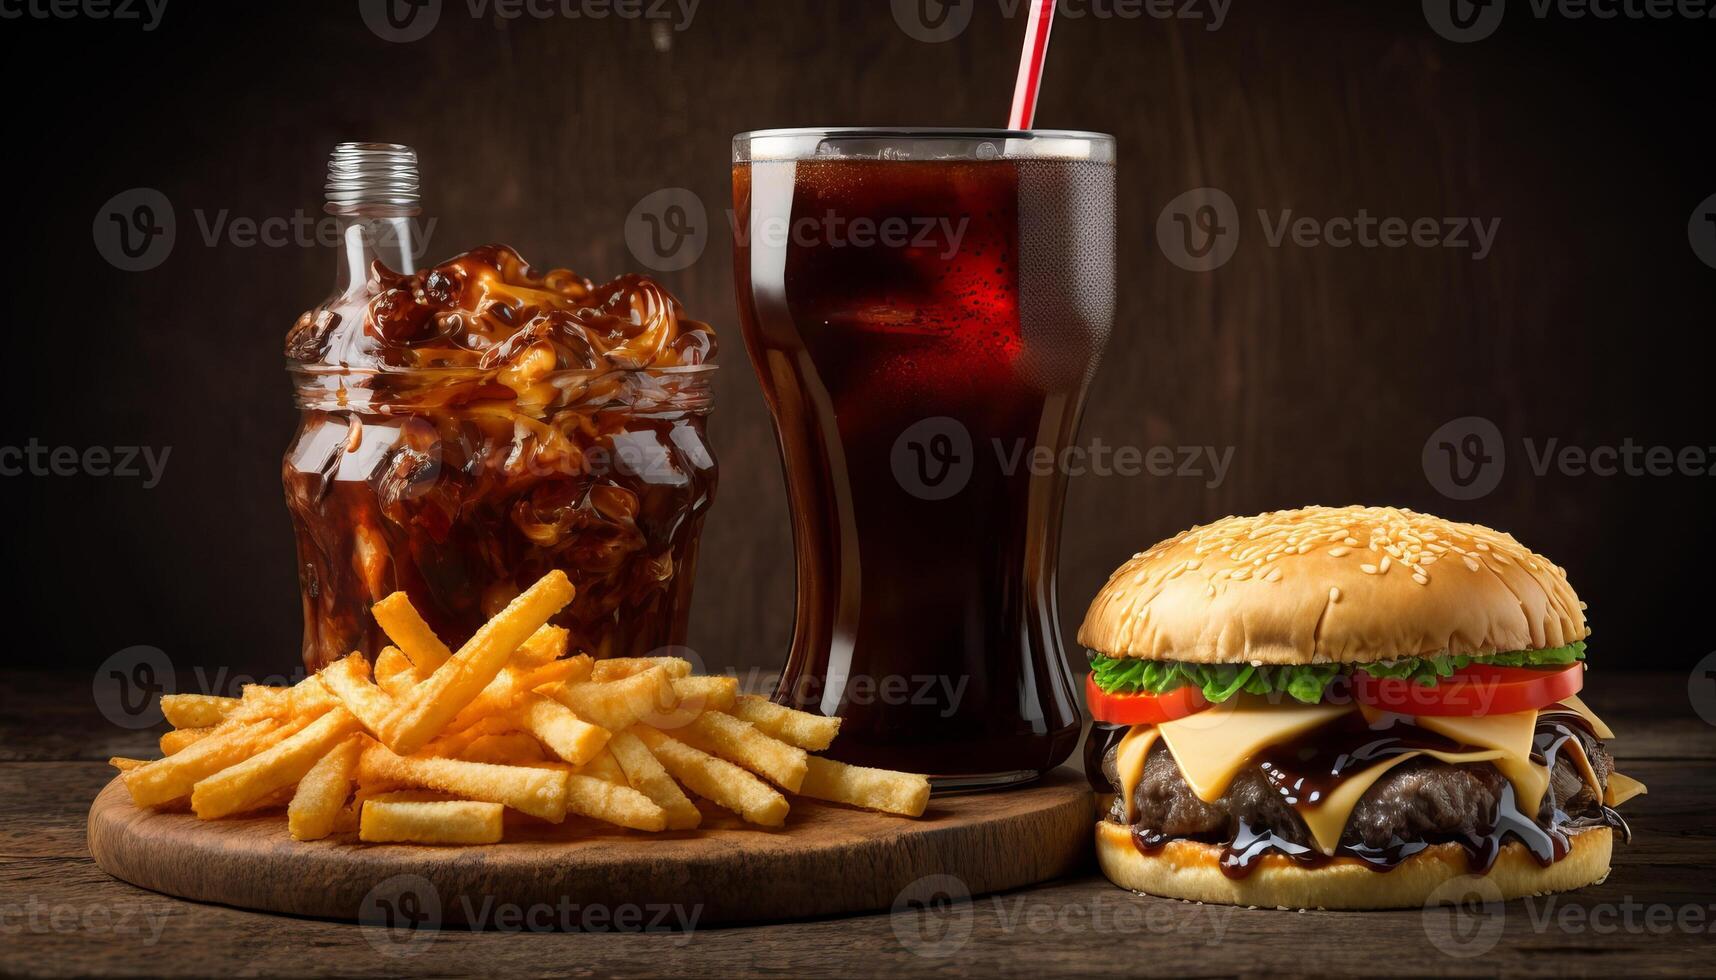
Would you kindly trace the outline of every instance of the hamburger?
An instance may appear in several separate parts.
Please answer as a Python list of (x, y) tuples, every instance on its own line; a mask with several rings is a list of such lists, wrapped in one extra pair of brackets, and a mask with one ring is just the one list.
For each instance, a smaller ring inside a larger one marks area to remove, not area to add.
[(1616, 771), (1604, 743), (1613, 733), (1578, 697), (1585, 676), (1586, 611), (1560, 568), (1506, 533), (1395, 508), (1314, 507), (1223, 520), (1190, 530), (1135, 556), (1116, 571), (1093, 601), (1077, 638), (1092, 656), (1086, 696), (1097, 724), (1086, 746), (1086, 768), (1105, 814), (1096, 826), (1097, 853), (1104, 874), (1123, 888), (1178, 899), (1268, 907), (1358, 909), (1422, 906), (1449, 879), (1480, 873), (1503, 898), (1574, 889), (1607, 877), (1615, 835), (1631, 836), (1615, 808), (1645, 787)]

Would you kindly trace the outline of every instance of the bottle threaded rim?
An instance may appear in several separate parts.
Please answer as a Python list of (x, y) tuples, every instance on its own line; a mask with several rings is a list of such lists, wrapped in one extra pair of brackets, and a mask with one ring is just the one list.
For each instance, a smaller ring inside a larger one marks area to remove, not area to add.
[(344, 208), (371, 206), (414, 208), (420, 204), (420, 188), (417, 155), (413, 148), (400, 144), (373, 142), (347, 142), (336, 145), (330, 156), (325, 196), (329, 205)]

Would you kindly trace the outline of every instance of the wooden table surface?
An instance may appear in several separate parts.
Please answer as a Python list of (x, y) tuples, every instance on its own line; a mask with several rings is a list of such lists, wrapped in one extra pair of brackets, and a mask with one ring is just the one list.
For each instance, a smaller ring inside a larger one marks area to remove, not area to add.
[[(412, 932), (277, 916), (176, 900), (115, 881), (94, 865), (85, 846), (85, 815), (92, 797), (111, 778), (108, 755), (148, 755), (156, 733), (127, 731), (104, 722), (92, 699), (88, 675), (26, 674), (9, 676), (0, 691), (0, 976), (579, 975), (670, 976), (931, 974), (949, 976), (1328, 974), (1569, 975), (1710, 974), (1716, 948), (1716, 839), (1708, 815), (1716, 801), (1716, 729), (1701, 721), (1690, 702), (1685, 674), (1599, 675), (1584, 696), (1620, 735), (1612, 746), (1623, 770), (1649, 784), (1651, 792), (1624, 807), (1636, 835), (1631, 845), (1619, 846), (1608, 882), (1571, 895), (1509, 903), (1497, 909), (1335, 913), (1232, 909), (1140, 897), (1113, 887), (1093, 871), (1025, 890), (952, 903), (904, 898), (897, 912), (779, 924), (646, 933), (431, 930)], [(958, 882), (927, 882), (924, 894), (958, 894)]]

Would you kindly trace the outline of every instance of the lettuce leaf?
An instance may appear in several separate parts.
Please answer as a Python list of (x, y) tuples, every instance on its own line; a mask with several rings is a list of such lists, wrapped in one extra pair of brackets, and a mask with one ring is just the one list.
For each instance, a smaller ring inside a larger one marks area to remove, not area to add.
[(1240, 693), (1259, 694), (1284, 693), (1303, 703), (1317, 703), (1335, 678), (1361, 670), (1374, 677), (1405, 679), (1430, 687), (1459, 669), (1475, 663), (1502, 666), (1543, 666), (1571, 664), (1584, 659), (1586, 644), (1582, 641), (1565, 646), (1539, 650), (1506, 652), (1482, 656), (1450, 655), (1405, 658), (1380, 663), (1259, 666), (1244, 664), (1202, 664), (1092, 655), (1091, 671), (1099, 688), (1107, 693), (1166, 693), (1188, 685), (1199, 688), (1207, 700), (1218, 704)]

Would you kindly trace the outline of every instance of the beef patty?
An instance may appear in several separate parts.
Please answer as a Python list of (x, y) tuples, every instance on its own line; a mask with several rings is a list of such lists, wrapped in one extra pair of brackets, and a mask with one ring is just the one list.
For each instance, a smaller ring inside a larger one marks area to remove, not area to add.
[[(1490, 763), (1450, 764), (1422, 756), (1394, 767), (1369, 788), (1352, 812), (1341, 843), (1380, 849), (1396, 841), (1414, 841), (1443, 836), (1476, 836), (1492, 827), (1508, 782)], [(1260, 766), (1246, 766), (1235, 776), (1223, 797), (1212, 803), (1201, 800), (1188, 785), (1165, 742), (1159, 739), (1149, 752), (1142, 777), (1134, 795), (1136, 825), (1169, 837), (1225, 842), (1235, 839), (1242, 821), (1254, 831), (1268, 830), (1291, 843), (1309, 846), (1312, 838), (1299, 815), (1268, 781)], [(1604, 823), (1601, 800), (1568, 752), (1557, 753), (1550, 782), (1536, 818), (1539, 825), (1583, 826)], [(1539, 719), (1540, 735), (1547, 724), (1560, 723), (1579, 740), (1600, 783), (1606, 786), (1613, 758), (1577, 716), (1558, 713)], [(1112, 746), (1103, 756), (1102, 769), (1111, 786), (1119, 787)], [(1117, 797), (1108, 819), (1124, 824), (1124, 809)]]

